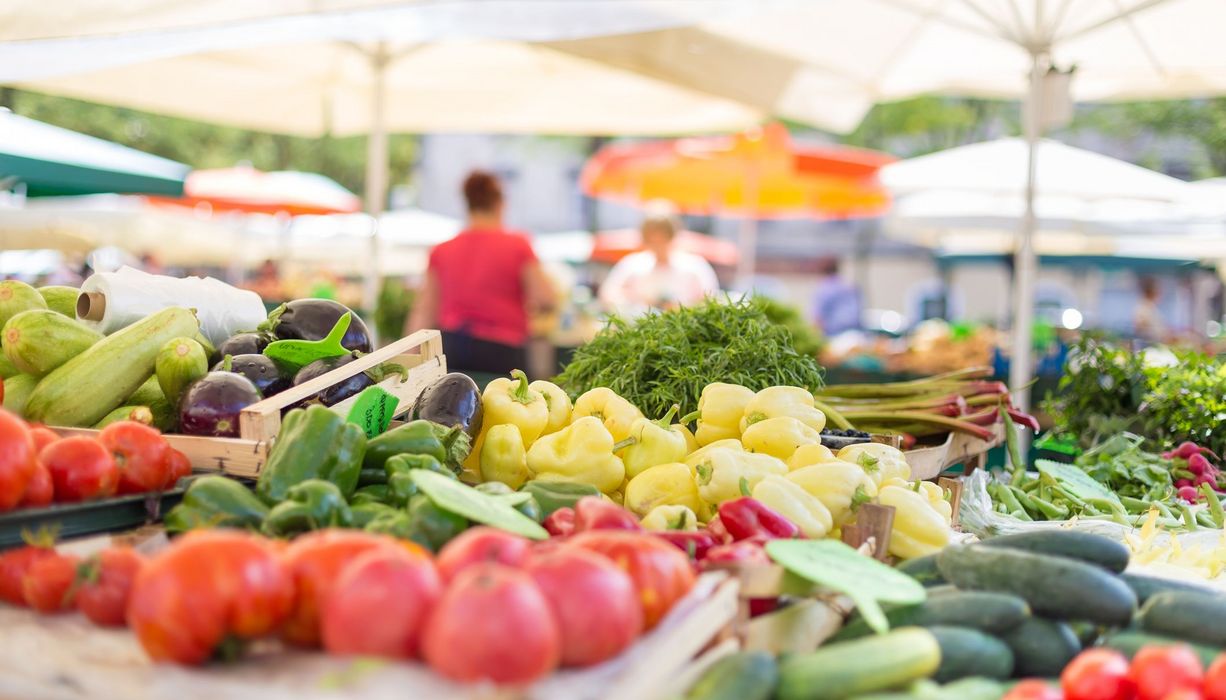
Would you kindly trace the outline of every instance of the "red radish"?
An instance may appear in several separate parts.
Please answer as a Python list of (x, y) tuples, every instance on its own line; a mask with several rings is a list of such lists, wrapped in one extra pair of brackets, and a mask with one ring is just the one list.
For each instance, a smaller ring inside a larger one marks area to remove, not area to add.
[(1199, 494), (1195, 487), (1191, 486), (1181, 486), (1178, 490), (1178, 497), (1190, 503), (1196, 503), (1198, 500)]
[(1185, 488), (1189, 488), (1193, 486), (1192, 480), (1186, 479), (1179, 479), (1175, 481), (1175, 486), (1180, 489)]
[(1187, 458), (1187, 469), (1192, 473), (1199, 476), (1208, 473), (1212, 468), (1207, 458), (1199, 454)]

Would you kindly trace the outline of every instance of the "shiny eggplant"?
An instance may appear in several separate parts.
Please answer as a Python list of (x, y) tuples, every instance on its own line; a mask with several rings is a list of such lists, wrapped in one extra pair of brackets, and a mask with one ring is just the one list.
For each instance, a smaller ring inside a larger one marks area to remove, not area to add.
[(473, 379), (463, 373), (448, 373), (424, 389), (415, 402), (410, 413), (410, 420), (424, 419), (449, 427), (459, 426), (471, 437), (475, 439), (481, 430), (483, 417), (481, 391)]
[(272, 396), (292, 386), (292, 379), (281, 374), (276, 364), (269, 358), (261, 354), (241, 354), (230, 358), (230, 368), (226, 368), (224, 359), (213, 367), (212, 371), (228, 371), (241, 374), (252, 382), (264, 397)]
[(370, 352), (373, 348), (369, 330), (361, 318), (345, 305), (327, 299), (300, 299), (285, 303), (269, 314), (267, 326), (278, 339), (316, 341), (325, 338), (345, 313), (351, 313), (351, 322), (340, 344), (350, 351)]
[(239, 437), (239, 415), (242, 409), (263, 399), (260, 392), (252, 382), (243, 375), (233, 372), (213, 371), (188, 386), (179, 403), (179, 421), (181, 430), (184, 434), (223, 437)]
[(217, 356), (224, 358), (227, 354), (234, 357), (251, 354), (260, 354), (269, 343), (277, 338), (261, 332), (247, 332), (234, 335), (222, 342), (217, 349)]
[[(302, 404), (313, 403), (321, 403), (326, 406), (334, 405), (376, 383), (367, 372), (359, 372), (329, 387), (309, 398), (304, 400)], [(317, 360), (305, 366), (294, 376), (293, 385), (298, 386), (351, 362), (358, 357), (353, 353), (345, 355)]]

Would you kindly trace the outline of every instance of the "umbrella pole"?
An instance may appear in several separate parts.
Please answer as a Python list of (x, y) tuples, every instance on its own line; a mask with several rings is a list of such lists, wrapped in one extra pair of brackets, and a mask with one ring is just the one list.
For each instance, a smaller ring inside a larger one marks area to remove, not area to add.
[(1043, 53), (1033, 52), (1028, 95), (1023, 105), (1024, 133), (1028, 148), (1028, 167), (1024, 209), (1015, 257), (1014, 286), (1014, 324), (1009, 383), (1015, 403), (1024, 411), (1030, 408), (1029, 384), (1032, 378), (1032, 338), (1035, 302), (1034, 293), (1037, 265), (1033, 242), (1036, 223), (1035, 204), (1038, 147), (1040, 137), (1042, 108), (1041, 93), (1044, 66)]
[(373, 313), (377, 300), (379, 277), (379, 239), (377, 219), (383, 211), (387, 192), (388, 170), (388, 149), (386, 119), (386, 73), (390, 58), (386, 45), (381, 42), (370, 56), (372, 68), (371, 109), (371, 121), (367, 147), (367, 163), (365, 183), (365, 201), (367, 212), (376, 220), (369, 243), (367, 267), (363, 282), (363, 306), (368, 314)]

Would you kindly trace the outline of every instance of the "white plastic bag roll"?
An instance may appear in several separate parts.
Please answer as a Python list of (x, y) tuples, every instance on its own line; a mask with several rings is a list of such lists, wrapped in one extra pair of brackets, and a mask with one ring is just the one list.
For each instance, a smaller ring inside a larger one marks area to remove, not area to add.
[(115, 272), (96, 273), (82, 283), (77, 312), (78, 319), (104, 334), (110, 334), (164, 308), (178, 306), (194, 309), (201, 323), (202, 333), (216, 346), (237, 332), (254, 330), (267, 318), (262, 299), (254, 292), (239, 289), (213, 278), (186, 277), (178, 278), (151, 274), (126, 266)]

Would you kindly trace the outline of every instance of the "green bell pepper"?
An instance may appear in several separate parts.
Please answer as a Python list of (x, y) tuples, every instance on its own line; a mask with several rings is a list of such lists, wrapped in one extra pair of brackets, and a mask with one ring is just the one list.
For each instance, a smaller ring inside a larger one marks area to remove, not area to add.
[(308, 479), (289, 489), (286, 500), (274, 506), (265, 519), (261, 529), (264, 534), (275, 537), (286, 536), (308, 531), (330, 527), (350, 527), (353, 522), (353, 515), (340, 490), (334, 483), (320, 479)]
[(197, 478), (191, 482), (179, 503), (164, 516), (164, 525), (169, 532), (181, 532), (198, 528), (218, 528), (222, 527), (259, 529), (260, 525), (269, 512), (269, 508), (244, 485), (224, 476), (210, 475)]
[(368, 522), (363, 529), (368, 532), (388, 535), (400, 539), (411, 539), (412, 533), (412, 523), (407, 512), (403, 510), (389, 507), (387, 511), (379, 513)]
[(372, 485), (381, 485), (387, 483), (387, 473), (382, 469), (370, 469), (362, 468), (359, 473), (358, 486), (359, 488)]
[(366, 469), (382, 468), (388, 459), (396, 455), (409, 454), (429, 455), (447, 466), (454, 472), (458, 472), (459, 467), (471, 449), (471, 442), (466, 433), (458, 427), (450, 428), (425, 420), (415, 420), (392, 429), (370, 440), (363, 464)]
[(419, 492), (417, 486), (408, 473), (414, 469), (423, 469), (441, 474), (452, 479), (457, 479), (456, 475), (431, 455), (423, 454), (401, 454), (389, 458), (384, 464), (389, 490), (390, 503), (400, 506), (407, 506), (409, 500)]
[(538, 505), (542, 519), (546, 518), (558, 509), (565, 507), (573, 508), (580, 499), (586, 496), (600, 496), (600, 491), (593, 485), (564, 482), (554, 482), (538, 480), (530, 480), (518, 490), (531, 494)]
[(465, 518), (441, 508), (423, 494), (419, 494), (410, 500), (407, 511), (410, 527), (408, 538), (436, 553), (448, 542), (466, 529), (470, 522)]
[(353, 505), (350, 508), (352, 515), (354, 528), (366, 528), (373, 521), (378, 518), (387, 516), (389, 514), (397, 514), (402, 512), (391, 506), (377, 502), (365, 502)]
[(321, 405), (313, 405), (306, 408), (290, 411), (285, 417), (266, 464), (261, 471), (256, 489), (257, 494), (267, 502), (278, 503), (286, 499), (291, 488), (309, 479), (322, 479), (335, 484), (344, 498), (352, 496), (357, 485), (367, 445), (365, 434), (359, 426), (348, 422), (340, 415)]
[(357, 489), (350, 501), (351, 505), (356, 505), (366, 503), (390, 504), (392, 501), (390, 485), (384, 484), (374, 484)]

